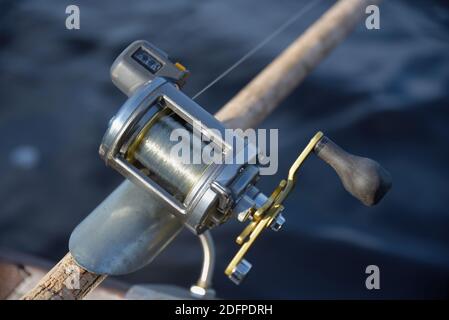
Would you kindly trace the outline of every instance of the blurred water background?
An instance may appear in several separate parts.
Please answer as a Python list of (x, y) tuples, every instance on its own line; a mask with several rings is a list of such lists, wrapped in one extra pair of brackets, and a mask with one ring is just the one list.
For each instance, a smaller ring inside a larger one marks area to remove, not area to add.
[[(448, 127), (449, 77), (449, 8), (444, 1), (385, 1), (381, 7), (381, 31), (367, 31), (363, 23), (282, 105), (262, 126), (280, 129), (280, 164), (277, 176), (262, 179), (262, 189), (269, 193), (285, 174), (297, 154), (316, 130), (321, 129), (349, 151), (377, 159), (391, 172), (394, 180), (393, 188), (381, 204), (372, 208), (364, 207), (346, 193), (332, 170), (319, 161), (309, 160), (301, 173), (298, 186), (287, 202), (287, 223), (281, 232), (265, 234), (249, 255), (254, 269), (242, 286), (236, 287), (221, 273), (236, 249), (233, 240), (243, 226), (234, 222), (214, 230), (218, 259), (214, 283), (219, 296), (230, 298), (418, 298), (449, 297), (449, 131)], [(81, 30), (70, 31), (65, 28), (65, 7), (73, 2), (64, 0), (2, 0), (0, 4), (0, 129), (0, 248), (15, 250), (57, 261), (66, 253), (69, 235), (74, 227), (123, 180), (118, 174), (105, 166), (98, 156), (97, 150), (109, 119), (126, 99), (110, 82), (109, 69), (114, 57), (135, 39), (148, 39), (193, 71), (185, 91), (192, 95), (232, 64), (308, 2), (295, 0), (161, 1), (136, 0), (76, 1), (81, 10)], [(211, 114), (217, 110), (329, 7), (332, 1), (324, 1), (198, 99)], [(201, 250), (196, 238), (185, 230), (148, 268), (118, 279), (132, 283), (167, 283), (188, 287), (197, 278), (201, 263)], [(365, 288), (365, 267), (370, 264), (379, 265), (381, 273), (381, 290), (369, 291)]]

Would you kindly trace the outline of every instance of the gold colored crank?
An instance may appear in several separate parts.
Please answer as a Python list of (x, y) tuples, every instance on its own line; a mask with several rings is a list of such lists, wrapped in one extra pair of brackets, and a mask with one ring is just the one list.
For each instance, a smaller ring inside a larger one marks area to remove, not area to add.
[[(290, 168), (287, 180), (283, 179), (264, 204), (258, 209), (251, 208), (246, 216), (250, 218), (251, 222), (246, 227), (236, 240), (237, 244), (242, 245), (225, 270), (225, 274), (230, 277), (236, 274), (236, 271), (242, 262), (245, 255), (258, 237), (264, 229), (268, 228), (284, 208), (282, 204), (295, 185), (297, 177), (297, 172), (309, 155), (313, 152), (314, 148), (323, 136), (323, 132), (317, 132)], [(235, 282), (239, 281), (237, 278)]]

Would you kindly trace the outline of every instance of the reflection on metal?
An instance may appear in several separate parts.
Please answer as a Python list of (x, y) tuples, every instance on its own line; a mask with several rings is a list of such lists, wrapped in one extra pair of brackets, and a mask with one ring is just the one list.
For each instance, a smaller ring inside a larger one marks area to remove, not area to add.
[(70, 251), (78, 264), (89, 271), (98, 274), (118, 275), (133, 272), (147, 265), (157, 254), (163, 250), (180, 231), (183, 227), (182, 222), (171, 214), (170, 208), (155, 200), (153, 195), (126, 180), (109, 196), (85, 219), (77, 226), (70, 237), (69, 246)]
[(190, 291), (194, 297), (201, 298), (215, 298), (215, 292), (212, 288), (212, 281), (215, 263), (215, 249), (213, 240), (211, 235), (208, 230), (199, 236), (203, 251), (203, 261), (201, 273), (199, 278), (195, 285), (191, 285)]

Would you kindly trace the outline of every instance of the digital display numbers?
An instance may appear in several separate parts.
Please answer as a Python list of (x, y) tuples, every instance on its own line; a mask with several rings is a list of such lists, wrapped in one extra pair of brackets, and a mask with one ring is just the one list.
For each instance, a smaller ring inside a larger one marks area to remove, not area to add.
[(162, 64), (154, 57), (147, 51), (141, 48), (139, 48), (132, 56), (132, 58), (149, 71), (154, 74), (158, 72), (162, 67)]

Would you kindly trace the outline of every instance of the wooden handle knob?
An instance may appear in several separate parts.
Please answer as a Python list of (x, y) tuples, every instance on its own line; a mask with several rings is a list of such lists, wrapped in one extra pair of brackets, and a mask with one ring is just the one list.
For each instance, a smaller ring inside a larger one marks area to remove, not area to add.
[(364, 205), (371, 206), (377, 204), (389, 190), (392, 184), (391, 175), (378, 163), (372, 159), (356, 156), (348, 153), (324, 135), (321, 140), (315, 146), (314, 150), (317, 156), (329, 164), (337, 173), (345, 189), (356, 198), (360, 200)]

